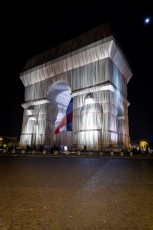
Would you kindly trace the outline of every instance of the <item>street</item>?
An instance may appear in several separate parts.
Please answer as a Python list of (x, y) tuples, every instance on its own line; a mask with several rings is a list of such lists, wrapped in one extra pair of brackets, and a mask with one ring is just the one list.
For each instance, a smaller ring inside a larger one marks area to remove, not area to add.
[(112, 229), (117, 230), (131, 229), (135, 230), (138, 229), (153, 230), (153, 159), (130, 159), (123, 158), (119, 159), (91, 158), (69, 158), (63, 157), (59, 158), (53, 157), (18, 157), (0, 157), (0, 230), (61, 230), (65, 229), (74, 230), (93, 230), (97, 229), (108, 230)]

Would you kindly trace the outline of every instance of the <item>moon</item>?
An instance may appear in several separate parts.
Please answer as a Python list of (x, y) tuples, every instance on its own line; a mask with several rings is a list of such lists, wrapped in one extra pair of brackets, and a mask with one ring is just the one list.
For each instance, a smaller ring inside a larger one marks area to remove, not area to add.
[(145, 18), (144, 22), (145, 24), (149, 24), (151, 20), (148, 16), (147, 18)]

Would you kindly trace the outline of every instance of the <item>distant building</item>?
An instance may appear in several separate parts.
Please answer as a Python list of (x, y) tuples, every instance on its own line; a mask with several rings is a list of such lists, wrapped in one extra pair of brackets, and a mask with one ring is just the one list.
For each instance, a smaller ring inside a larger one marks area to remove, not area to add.
[[(21, 146), (30, 145), (54, 145), (52, 144), (67, 146), (71, 148), (75, 147), (83, 150), (85, 146), (88, 149), (101, 150), (102, 148), (113, 147), (127, 148), (129, 145), (129, 131), (128, 116), (127, 85), (132, 76), (132, 72), (124, 55), (116, 41), (109, 25), (110, 24), (104, 24), (77, 37), (37, 56), (27, 61), (24, 69), (20, 76), (21, 80), (25, 87), (25, 102), (21, 105), (24, 109), (22, 128), (20, 143)], [(65, 119), (67, 108), (72, 97), (73, 99), (73, 110), (72, 131), (68, 131)], [(59, 131), (55, 135), (55, 129)]]
[(0, 135), (0, 146), (4, 145), (4, 144), (8, 145), (6, 144), (10, 143), (14, 144), (12, 143), (17, 143), (18, 140), (17, 137), (11, 136), (6, 136)]

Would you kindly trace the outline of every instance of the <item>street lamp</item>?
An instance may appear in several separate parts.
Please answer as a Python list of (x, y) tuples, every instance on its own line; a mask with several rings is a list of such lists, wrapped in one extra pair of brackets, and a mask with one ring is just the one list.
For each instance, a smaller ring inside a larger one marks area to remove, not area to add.
[(147, 144), (147, 141), (140, 141), (140, 147), (144, 150), (146, 150), (147, 146), (148, 142)]

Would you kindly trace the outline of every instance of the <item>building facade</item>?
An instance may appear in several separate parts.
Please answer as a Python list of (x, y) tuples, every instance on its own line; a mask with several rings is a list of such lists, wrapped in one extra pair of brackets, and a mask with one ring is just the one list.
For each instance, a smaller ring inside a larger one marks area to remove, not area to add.
[[(128, 109), (129, 103), (127, 99), (127, 84), (132, 76), (132, 72), (124, 55), (116, 41), (109, 25), (105, 24), (87, 32), (77, 37), (33, 58), (28, 60), (23, 71), (19, 76), (25, 87), (25, 101), (22, 105), (24, 110), (21, 136), (20, 141), (20, 146), (33, 145), (66, 145), (69, 149), (73, 148), (82, 149), (86, 148), (88, 149), (99, 150), (111, 147), (127, 148), (129, 145), (129, 136)], [(55, 131), (60, 124), (65, 115), (69, 102), (73, 97), (73, 112), (72, 131), (66, 130), (64, 126), (60, 128), (60, 132), (55, 134)]]

